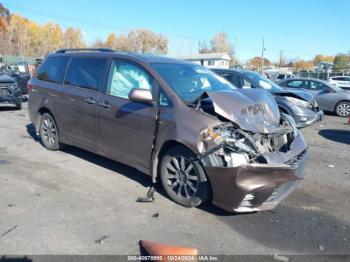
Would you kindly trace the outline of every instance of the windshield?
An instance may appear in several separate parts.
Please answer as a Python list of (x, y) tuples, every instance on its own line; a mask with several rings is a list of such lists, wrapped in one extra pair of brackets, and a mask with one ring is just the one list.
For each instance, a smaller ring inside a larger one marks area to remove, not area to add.
[(209, 91), (213, 92), (227, 90), (233, 90), (237, 89), (237, 88), (224, 79), (207, 69), (203, 67), (198, 65), (186, 64), (171, 64), (153, 63), (152, 66), (157, 72), (167, 83), (176, 93), (181, 99), (187, 102), (192, 102), (202, 94), (205, 92)]
[(284, 91), (284, 89), (273, 82), (265, 77), (262, 76), (257, 73), (253, 72), (244, 72), (245, 75), (258, 85), (258, 87), (268, 90), (272, 92), (277, 92)]

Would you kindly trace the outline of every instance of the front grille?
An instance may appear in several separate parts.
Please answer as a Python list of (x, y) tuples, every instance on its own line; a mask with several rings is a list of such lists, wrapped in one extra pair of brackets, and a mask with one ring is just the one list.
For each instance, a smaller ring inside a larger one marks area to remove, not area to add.
[(296, 181), (289, 181), (289, 182), (282, 184), (276, 188), (270, 196), (266, 201), (267, 202), (271, 202), (278, 198), (282, 195), (288, 190), (292, 187), (295, 182)]
[(0, 89), (0, 95), (3, 96), (10, 95), (10, 93), (7, 89), (1, 88)]

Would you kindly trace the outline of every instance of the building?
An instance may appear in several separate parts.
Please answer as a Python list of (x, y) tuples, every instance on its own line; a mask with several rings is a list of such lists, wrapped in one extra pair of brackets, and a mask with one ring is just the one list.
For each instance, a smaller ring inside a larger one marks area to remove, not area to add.
[(229, 68), (231, 59), (229, 55), (225, 53), (205, 53), (203, 54), (198, 54), (179, 57), (179, 59), (181, 59), (189, 61), (211, 68)]

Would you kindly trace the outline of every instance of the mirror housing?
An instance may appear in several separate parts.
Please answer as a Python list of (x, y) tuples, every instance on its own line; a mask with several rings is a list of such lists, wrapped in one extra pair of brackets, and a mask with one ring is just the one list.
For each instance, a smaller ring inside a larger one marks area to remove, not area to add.
[(153, 98), (152, 94), (150, 90), (146, 89), (133, 88), (130, 92), (128, 96), (129, 100), (140, 103), (152, 104), (153, 100)]

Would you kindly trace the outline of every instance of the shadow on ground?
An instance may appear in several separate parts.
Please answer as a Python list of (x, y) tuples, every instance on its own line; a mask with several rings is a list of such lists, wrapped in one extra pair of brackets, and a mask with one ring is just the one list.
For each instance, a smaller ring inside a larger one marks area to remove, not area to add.
[(324, 129), (319, 131), (319, 135), (320, 135), (325, 138), (332, 141), (345, 144), (350, 145), (350, 130), (346, 130), (328, 129)]
[(21, 111), (15, 107), (9, 106), (0, 106), (0, 112), (5, 111)]

